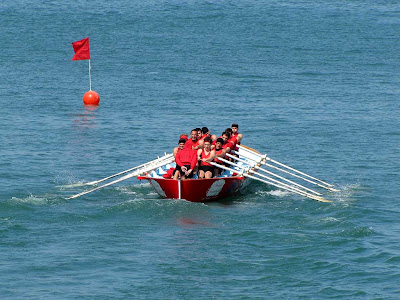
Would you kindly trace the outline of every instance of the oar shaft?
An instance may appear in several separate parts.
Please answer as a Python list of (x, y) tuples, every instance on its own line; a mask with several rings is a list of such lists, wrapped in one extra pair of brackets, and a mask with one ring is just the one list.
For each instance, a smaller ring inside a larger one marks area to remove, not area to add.
[(245, 164), (247, 164), (254, 168), (256, 170), (255, 173), (259, 170), (266, 173), (285, 181), (290, 183), (301, 188), (313, 193), (317, 195), (321, 195), (321, 194), (311, 189), (299, 184), (284, 177), (264, 169), (260, 167), (251, 165), (250, 163), (233, 155), (229, 154), (226, 154), (227, 156), (232, 158)]
[(275, 186), (279, 188), (283, 189), (308, 198), (322, 202), (333, 202), (322, 197), (311, 195), (307, 193), (298, 192), (292, 189), (287, 188), (278, 184), (273, 183), (256, 177), (251, 175), (245, 174), (243, 174), (243, 176), (248, 177), (252, 179), (257, 180), (270, 185)]
[(313, 196), (306, 192), (297, 188), (284, 183), (272, 178), (262, 174), (260, 174), (252, 170), (248, 170), (249, 169), (247, 168), (231, 162), (222, 158), (219, 159), (219, 160), (236, 167), (247, 170), (248, 172), (261, 177), (269, 180), (275, 183), (280, 185), (282, 187), (286, 188), (287, 190), (291, 190), (302, 194), (304, 196)]
[(103, 185), (92, 189), (87, 191), (82, 192), (78, 194), (71, 196), (65, 199), (67, 199), (67, 200), (76, 198), (93, 192), (103, 188), (111, 185), (128, 179), (132, 177), (136, 176), (135, 172), (130, 174), (124, 176), (124, 177), (118, 179)]
[(85, 184), (86, 185), (94, 185), (107, 180), (121, 175), (127, 173), (145, 166), (149, 165), (153, 163), (156, 163), (160, 161), (167, 160), (167, 159), (172, 157), (173, 155), (174, 154), (169, 154), (162, 157), (149, 162), (143, 164), (118, 173), (101, 179), (99, 180), (90, 182)]
[[(320, 183), (313, 181), (309, 179), (296, 174), (288, 171), (284, 169), (278, 167), (267, 163), (262, 161), (261, 164), (277, 170), (290, 175), (308, 182), (323, 188), (327, 189), (331, 191), (339, 191), (336, 189), (332, 188), (328, 186), (321, 185)], [(245, 153), (240, 153), (240, 155), (244, 157), (253, 161), (258, 161), (254, 159), (255, 158), (250, 156)], [(235, 154), (239, 154), (238, 152), (234, 151)]]
[(167, 161), (162, 161), (158, 162), (158, 163), (146, 168), (146, 166), (142, 167), (142, 168), (113, 181), (100, 186), (87, 191), (82, 192), (78, 194), (66, 198), (67, 200), (79, 197), (93, 192), (103, 188), (117, 183), (128, 179), (139, 175), (144, 172), (147, 172), (156, 169), (165, 165), (168, 163), (173, 161), (173, 158), (171, 157), (170, 161), (166, 162)]
[(240, 145), (237, 145), (239, 148), (252, 154), (260, 157), (261, 158), (266, 158), (266, 160), (268, 160), (281, 166), (298, 173), (302, 175), (310, 178), (320, 182), (330, 187), (334, 185), (325, 182), (308, 174), (305, 173), (286, 165), (270, 158), (250, 150)]
[(330, 187), (334, 185), (325, 182), (321, 180), (310, 175), (300, 171), (289, 166), (279, 162), (270, 158), (268, 158), (266, 159), (272, 162), (288, 169), (298, 173), (302, 175), (312, 179), (320, 182)]
[[(323, 198), (302, 192), (298, 192), (291, 189), (275, 183), (256, 177), (246, 173), (243, 173), (242, 176), (250, 178), (270, 185), (273, 186), (292, 192), (311, 199), (323, 202), (332, 202)], [(238, 171), (219, 164), (212, 162), (209, 163), (212, 164), (212, 165), (234, 173), (237, 173)]]

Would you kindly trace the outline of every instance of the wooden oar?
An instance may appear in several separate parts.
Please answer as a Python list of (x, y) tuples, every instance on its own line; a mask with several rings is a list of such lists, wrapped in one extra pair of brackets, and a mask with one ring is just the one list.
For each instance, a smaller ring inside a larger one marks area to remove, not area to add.
[(260, 176), (261, 177), (269, 180), (275, 183), (276, 184), (280, 185), (280, 187), (284, 188), (287, 190), (291, 190), (292, 192), (296, 192), (302, 195), (310, 198), (315, 199), (314, 197), (318, 197), (313, 195), (312, 195), (303, 190), (297, 188), (284, 183), (272, 178), (262, 174), (256, 172), (252, 169), (248, 167), (241, 166), (232, 162), (229, 161), (222, 158), (219, 158), (219, 160), (236, 167), (242, 169), (246, 170), (248, 174), (249, 173)]
[[(260, 162), (263, 165), (273, 168), (282, 172), (286, 173), (303, 180), (323, 188), (335, 192), (340, 191), (331, 187), (332, 185), (329, 186), (323, 185), (319, 183), (293, 173), (283, 169), (267, 163), (263, 161)], [(251, 154), (247, 154), (246, 152), (242, 152), (232, 151), (234, 153), (240, 156), (242, 156), (248, 159), (259, 162), (258, 161), (259, 160), (254, 159), (254, 155), (255, 155), (260, 158), (271, 161), (272, 160), (265, 155), (261, 155), (257, 153), (251, 152), (244, 148), (246, 150)], [(311, 176), (310, 176), (310, 177), (314, 178)]]
[(95, 185), (99, 184), (99, 183), (110, 179), (124, 174), (140, 168), (143, 167), (166, 160), (167, 160), (173, 157), (173, 156), (172, 152), (171, 154), (166, 154), (163, 156), (156, 159), (140, 165), (118, 173), (109, 176), (95, 181), (84, 183), (80, 183), (61, 186), (64, 188), (72, 188), (82, 186)]
[(145, 166), (140, 169), (137, 170), (118, 179), (90, 190), (85, 191), (66, 198), (67, 200), (79, 197), (93, 192), (103, 188), (117, 183), (126, 180), (144, 173), (158, 168), (174, 161), (174, 157), (171, 157), (169, 160), (161, 161), (150, 166)]
[[(307, 193), (299, 192), (298, 192), (294, 190), (283, 186), (279, 184), (274, 183), (251, 175), (243, 172), (239, 175), (246, 177), (274, 186), (290, 192), (292, 192), (308, 198), (322, 202), (333, 202), (331, 201), (326, 199), (322, 197), (315, 196)], [(233, 173), (238, 173), (238, 170), (235, 170), (219, 164), (212, 162), (209, 163), (219, 168), (229, 171)]]
[(284, 177), (264, 169), (256, 165), (255, 163), (251, 164), (249, 162), (239, 158), (235, 156), (230, 154), (225, 154), (229, 157), (236, 160), (248, 165), (252, 167), (256, 170), (254, 173), (257, 173), (258, 170), (262, 171), (273, 176), (290, 183), (303, 189), (308, 190), (308, 191), (317, 195), (321, 196), (322, 194), (315, 191), (311, 189), (299, 184)]
[(277, 161), (270, 158), (265, 155), (266, 156), (261, 155), (258, 153), (250, 150), (246, 147), (240, 146), (242, 145), (237, 145), (239, 148), (249, 152), (260, 157), (264, 157), (265, 159), (277, 164), (288, 169), (298, 173), (304, 176), (308, 177), (312, 179), (320, 182), (326, 185), (331, 187), (335, 185), (331, 184), (330, 184), (323, 181), (310, 175), (293, 168)]

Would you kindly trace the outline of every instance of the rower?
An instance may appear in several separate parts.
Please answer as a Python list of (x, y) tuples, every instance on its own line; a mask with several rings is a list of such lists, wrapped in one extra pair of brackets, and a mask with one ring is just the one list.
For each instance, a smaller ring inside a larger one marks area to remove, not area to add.
[(199, 163), (199, 178), (212, 178), (212, 177), (214, 173), (214, 168), (209, 162), (213, 162), (215, 155), (215, 150), (211, 150), (211, 138), (209, 137), (205, 137), (204, 142), (204, 148), (197, 151), (197, 156)]
[(203, 147), (203, 141), (200, 141), (198, 138), (198, 133), (197, 129), (193, 129), (191, 132), (190, 137), (191, 137), (185, 144), (185, 148), (191, 148), (192, 150), (196, 150), (204, 148)]
[[(218, 163), (219, 164), (224, 165), (224, 162), (221, 161), (217, 158), (225, 158), (226, 154), (226, 150), (222, 148), (223, 143), (224, 145), (224, 141), (222, 138), (218, 138), (216, 141), (215, 148), (215, 157), (214, 162)], [(214, 169), (214, 176), (217, 177), (224, 172), (224, 169), (216, 167)]]
[(225, 132), (229, 132), (232, 136), (232, 131), (233, 133), (232, 128), (227, 128), (226, 127)]
[(178, 146), (173, 149), (173, 156), (176, 157), (176, 153), (177, 155), (178, 151), (184, 149), (182, 148), (181, 147), (181, 140), (184, 140), (182, 144), (183, 144), (182, 147), (184, 147), (185, 143), (188, 139), (188, 135), (186, 134), (181, 134), (179, 139)]
[(202, 130), (203, 129), (199, 128), (194, 129), (197, 130), (198, 140), (200, 140), (203, 134), (202, 135)]
[(221, 138), (222, 138), (224, 142), (222, 146), (222, 148), (226, 150), (226, 153), (230, 153), (230, 151), (234, 149), (234, 145), (233, 143), (229, 141), (230, 137), (231, 136), (229, 131), (226, 131), (222, 133)]
[(183, 180), (187, 178), (192, 178), (193, 176), (193, 171), (197, 163), (197, 157), (196, 152), (192, 150), (194, 149), (189, 148), (185, 148), (185, 144), (184, 139), (180, 139), (182, 140), (179, 140), (179, 148), (180, 148), (182, 144), (183, 148), (178, 151), (175, 158), (176, 166), (173, 178), (176, 179), (180, 178)]
[(229, 136), (228, 143), (229, 141), (232, 145), (233, 146), (229, 148), (232, 150), (238, 150), (236, 146), (237, 142), (235, 141), (237, 141), (235, 137), (233, 136), (233, 132), (232, 128), (228, 128), (224, 131), (228, 133), (229, 133), (230, 137)]
[(242, 141), (243, 135), (237, 131), (239, 127), (237, 123), (233, 123), (231, 127), (232, 131), (231, 138), (231, 140), (236, 139), (235, 144), (239, 144), (240, 145), (241, 143), (241, 139)]
[(210, 137), (212, 141), (212, 145), (215, 144), (215, 140), (217, 139), (216, 135), (212, 135), (210, 131), (207, 127), (202, 127), (202, 137), (199, 139), (204, 140), (204, 138), (208, 136), (209, 137)]
[(203, 140), (207, 137), (211, 136), (210, 135), (210, 132), (208, 128), (206, 127), (202, 127), (201, 132), (202, 130), (202, 135), (200, 139)]

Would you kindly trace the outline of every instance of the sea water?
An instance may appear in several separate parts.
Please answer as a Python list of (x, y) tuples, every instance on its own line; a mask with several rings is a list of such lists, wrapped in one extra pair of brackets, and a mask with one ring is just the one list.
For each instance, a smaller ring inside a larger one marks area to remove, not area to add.
[[(397, 1), (324, 1), (316, 0), (294, 1), (180, 1), (60, 1), (4, 0), (0, 5), (1, 68), (0, 75), (0, 296), (4, 299), (400, 299), (400, 217), (399, 190), (400, 7)], [(82, 188), (66, 188), (65, 185), (96, 180), (146, 162), (171, 151), (177, 145), (179, 134), (189, 133), (192, 128), (206, 126), (216, 135), (235, 122), (244, 136), (243, 142), (272, 158), (336, 185), (341, 191), (323, 194), (334, 203), (322, 203), (254, 181), (245, 192), (218, 203), (205, 204), (159, 198), (149, 184), (131, 179), (76, 199), (66, 200), (67, 196), (81, 192)], [(89, 36), (90, 40), (92, 87), (101, 97), (99, 108), (84, 108), (81, 97), (89, 88), (88, 61), (71, 61), (73, 51), (71, 43)]]

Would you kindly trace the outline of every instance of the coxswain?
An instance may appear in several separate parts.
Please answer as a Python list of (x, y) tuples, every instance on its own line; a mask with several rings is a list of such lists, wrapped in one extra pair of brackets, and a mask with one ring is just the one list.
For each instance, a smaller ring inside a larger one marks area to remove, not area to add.
[(202, 149), (203, 147), (203, 141), (200, 141), (198, 138), (198, 134), (197, 129), (194, 129), (191, 131), (190, 138), (185, 144), (185, 148), (190, 148), (197, 151), (198, 149)]
[[(218, 159), (219, 158), (224, 158), (226, 155), (226, 150), (221, 146), (224, 144), (224, 140), (222, 138), (218, 138), (216, 141), (215, 148), (215, 155), (214, 162), (219, 164), (224, 165), (224, 164), (225, 163)], [(216, 177), (223, 173), (224, 169), (216, 167), (214, 169), (214, 176)]]
[(211, 150), (211, 142), (212, 142), (210, 137), (205, 137), (204, 142), (204, 148), (197, 151), (197, 158), (199, 162), (199, 170), (198, 174), (199, 178), (212, 178), (212, 177), (214, 173), (214, 167), (209, 163), (214, 160), (215, 156), (215, 150)]
[(175, 159), (176, 164), (176, 168), (175, 168), (173, 177), (174, 179), (178, 179), (179, 177), (184, 180), (184, 179), (193, 177), (193, 171), (197, 163), (197, 158), (196, 151), (194, 151), (190, 148), (186, 148), (184, 147), (185, 141), (186, 140), (182, 139), (180, 140), (179, 141), (179, 148), (183, 143), (183, 148), (177, 152)]

